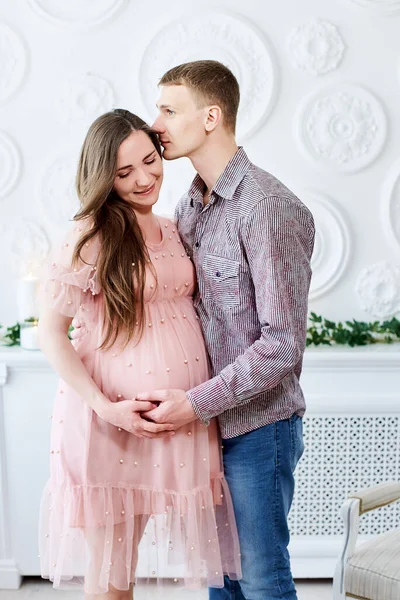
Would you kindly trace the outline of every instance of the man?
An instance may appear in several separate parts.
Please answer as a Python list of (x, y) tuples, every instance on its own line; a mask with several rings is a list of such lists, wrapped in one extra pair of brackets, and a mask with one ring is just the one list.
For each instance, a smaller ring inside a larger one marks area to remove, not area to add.
[(302, 422), (305, 406), (299, 382), (306, 336), (307, 302), (311, 274), (310, 263), (314, 240), (314, 225), (311, 213), (280, 181), (250, 162), (244, 150), (235, 142), (235, 128), (239, 99), (239, 86), (231, 71), (217, 61), (198, 61), (171, 68), (160, 80), (159, 114), (153, 126), (159, 134), (166, 161), (188, 156), (197, 172), (190, 189), (177, 206), (176, 217), (180, 235), (196, 267), (198, 286), (195, 302), (210, 356), (213, 378), (192, 390), (163, 390), (139, 395), (138, 399), (160, 401), (159, 406), (147, 414), (155, 423), (172, 423), (177, 428), (198, 418), (206, 422), (217, 416), (222, 436), (225, 475), (231, 491), (241, 546), (243, 578), (239, 583), (225, 578), (225, 589), (210, 589), (210, 600), (293, 600), (297, 598), (291, 572), (288, 550), (289, 534), (287, 519), (294, 492), (294, 469), (303, 451)]

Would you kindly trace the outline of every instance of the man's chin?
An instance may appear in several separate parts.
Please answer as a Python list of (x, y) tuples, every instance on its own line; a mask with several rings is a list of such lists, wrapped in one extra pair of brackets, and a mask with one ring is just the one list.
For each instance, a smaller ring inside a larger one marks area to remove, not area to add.
[(175, 153), (168, 148), (164, 148), (162, 155), (164, 160), (173, 160), (181, 157), (182, 156), (176, 153)]

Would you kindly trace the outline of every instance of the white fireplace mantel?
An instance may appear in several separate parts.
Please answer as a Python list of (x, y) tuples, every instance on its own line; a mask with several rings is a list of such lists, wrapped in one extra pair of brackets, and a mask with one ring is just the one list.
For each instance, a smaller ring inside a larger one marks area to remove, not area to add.
[[(290, 519), (292, 535), (290, 548), (294, 577), (332, 577), (341, 541), (339, 507), (349, 489), (382, 480), (400, 477), (400, 445), (392, 442), (400, 436), (400, 344), (381, 345), (352, 348), (338, 346), (310, 348), (305, 352), (302, 384), (307, 404), (305, 431), (306, 451), (298, 466), (296, 495)], [(37, 554), (37, 518), (42, 490), (48, 476), (50, 419), (57, 378), (41, 352), (2, 347), (0, 351), (0, 588), (17, 589), (23, 575), (39, 575), (39, 560)], [(379, 531), (382, 523), (367, 517), (364, 526), (365, 536)], [(389, 509), (386, 516), (390, 525), (400, 521), (395, 509)]]

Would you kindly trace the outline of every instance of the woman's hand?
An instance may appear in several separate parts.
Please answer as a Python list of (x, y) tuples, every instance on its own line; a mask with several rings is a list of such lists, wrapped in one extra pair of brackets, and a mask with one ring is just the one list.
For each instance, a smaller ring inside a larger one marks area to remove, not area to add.
[(121, 400), (117, 402), (112, 402), (108, 401), (102, 402), (100, 407), (96, 411), (99, 417), (104, 420), (115, 426), (125, 430), (141, 438), (165, 437), (169, 437), (175, 433), (173, 431), (174, 427), (172, 424), (157, 424), (142, 417), (142, 413), (148, 412), (156, 407), (156, 403), (133, 400)]

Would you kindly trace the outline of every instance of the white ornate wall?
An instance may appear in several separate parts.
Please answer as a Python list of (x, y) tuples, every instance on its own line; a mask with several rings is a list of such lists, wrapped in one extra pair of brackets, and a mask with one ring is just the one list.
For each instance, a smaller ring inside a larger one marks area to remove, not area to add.
[[(173, 64), (200, 58), (217, 58), (232, 68), (241, 83), (242, 97), (237, 135), (253, 161), (278, 176), (309, 205), (316, 218), (317, 234), (310, 308), (334, 319), (388, 317), (400, 312), (400, 112), (400, 0), (340, 0), (331, 3), (314, 0), (264, 0), (197, 2), (195, 12), (185, 0), (138, 2), (131, 0), (16, 0), (0, 3), (0, 264), (1, 268), (0, 323), (12, 324), (17, 318), (15, 298), (17, 278), (38, 267), (78, 206), (73, 184), (79, 146), (92, 119), (115, 106), (130, 108), (150, 122), (155, 117), (156, 81)], [(168, 215), (192, 178), (192, 167), (184, 160), (166, 165), (166, 180), (158, 210)]]

